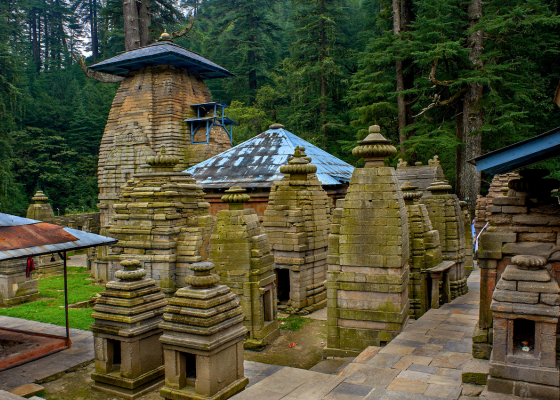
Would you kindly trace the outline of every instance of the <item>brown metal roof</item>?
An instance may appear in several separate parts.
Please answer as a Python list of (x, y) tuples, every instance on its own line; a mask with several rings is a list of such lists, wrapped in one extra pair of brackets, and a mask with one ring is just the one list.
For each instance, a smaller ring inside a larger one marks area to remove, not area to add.
[(75, 236), (65, 231), (62, 226), (42, 222), (34, 224), (15, 226), (0, 226), (0, 251), (10, 250), (22, 248), (69, 242), (78, 240)]

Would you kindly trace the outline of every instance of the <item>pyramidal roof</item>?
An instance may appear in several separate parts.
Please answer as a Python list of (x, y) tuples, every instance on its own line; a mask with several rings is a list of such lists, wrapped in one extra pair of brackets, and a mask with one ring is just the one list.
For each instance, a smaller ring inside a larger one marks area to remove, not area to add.
[(282, 165), (287, 165), (288, 157), (293, 156), (295, 147), (304, 147), (306, 153), (311, 159), (311, 163), (317, 166), (317, 176), (323, 185), (339, 185), (350, 181), (354, 167), (298, 137), (285, 129), (279, 124), (273, 124), (270, 129), (253, 138), (184, 171), (189, 173), (205, 188), (228, 188), (235, 185), (243, 187), (271, 187), (274, 181), (281, 180), (284, 175), (279, 170)]
[(195, 53), (169, 41), (161, 41), (122, 53), (116, 56), (93, 65), (89, 67), (91, 70), (121, 76), (125, 76), (131, 71), (137, 70), (147, 66), (164, 65), (173, 65), (177, 67), (182, 67), (200, 75), (203, 79), (224, 78), (228, 78), (234, 76), (231, 72), (207, 59)]

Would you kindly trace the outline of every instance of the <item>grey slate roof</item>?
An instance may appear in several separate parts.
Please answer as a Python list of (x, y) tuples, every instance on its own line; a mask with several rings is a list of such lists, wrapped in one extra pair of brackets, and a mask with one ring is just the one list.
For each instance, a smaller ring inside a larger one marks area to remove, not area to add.
[(354, 167), (311, 144), (282, 128), (268, 130), (249, 140), (192, 167), (183, 172), (191, 173), (203, 188), (227, 188), (236, 185), (246, 188), (251, 187), (271, 187), (274, 181), (281, 180), (284, 175), (278, 170), (281, 166), (287, 164), (288, 157), (293, 155), (295, 147), (299, 146), (304, 147), (308, 156), (312, 158), (311, 163), (317, 166), (317, 176), (323, 185), (340, 185), (350, 181)]
[(182, 67), (200, 75), (204, 79), (225, 78), (234, 76), (231, 72), (207, 59), (172, 42), (165, 41), (163, 42), (158, 42), (136, 49), (128, 51), (89, 67), (91, 70), (114, 75), (125, 76), (130, 72), (147, 66), (164, 65), (172, 65), (178, 67)]

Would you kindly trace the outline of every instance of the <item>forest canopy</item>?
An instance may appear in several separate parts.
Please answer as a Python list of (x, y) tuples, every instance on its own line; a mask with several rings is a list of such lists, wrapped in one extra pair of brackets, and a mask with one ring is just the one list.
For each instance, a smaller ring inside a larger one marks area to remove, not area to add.
[[(395, 167), (399, 157), (411, 163), (427, 160), (438, 154), (447, 177), (462, 199), (474, 200), (481, 185), (484, 192), (490, 177), (479, 178), (465, 163), (470, 158), (560, 126), (560, 111), (552, 100), (560, 77), (560, 2), (554, 0), (391, 0), (200, 0), (124, 2), (113, 0), (0, 0), (0, 211), (23, 216), (33, 194), (39, 188), (51, 198), (56, 214), (97, 210), (97, 155), (106, 120), (119, 83), (103, 83), (86, 77), (76, 60), (83, 55), (88, 66), (126, 50), (156, 40), (163, 31), (178, 32), (195, 22), (188, 35), (176, 38), (174, 42), (198, 53), (235, 73), (235, 78), (208, 81), (213, 99), (231, 104), (227, 115), (241, 125), (234, 128), (234, 143), (240, 143), (265, 130), (272, 122), (280, 122), (295, 134), (356, 166), (360, 162), (350, 154), (357, 141), (365, 137), (369, 124), (380, 124), (383, 134), (398, 144), (399, 154), (389, 162)], [(135, 38), (130, 36), (126, 15), (133, 11), (143, 22)], [(556, 160), (544, 163), (556, 177), (560, 177)]]

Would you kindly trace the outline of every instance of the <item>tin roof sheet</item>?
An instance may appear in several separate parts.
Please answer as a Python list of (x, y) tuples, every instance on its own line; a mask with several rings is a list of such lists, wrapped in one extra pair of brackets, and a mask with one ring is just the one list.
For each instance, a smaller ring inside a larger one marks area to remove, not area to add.
[(284, 175), (278, 170), (281, 166), (287, 164), (288, 157), (292, 156), (296, 146), (305, 147), (307, 155), (312, 158), (312, 163), (317, 166), (317, 176), (323, 185), (340, 185), (350, 180), (354, 167), (282, 128), (268, 130), (249, 140), (192, 167), (183, 172), (191, 173), (204, 188), (228, 188), (234, 185), (245, 187), (271, 187), (274, 181), (281, 180)]
[(185, 68), (200, 75), (204, 79), (225, 78), (234, 76), (231, 72), (207, 59), (191, 51), (171, 42), (156, 42), (156, 43), (128, 51), (88, 67), (95, 71), (106, 73), (114, 75), (125, 76), (130, 72), (148, 66), (163, 65), (167, 64)]
[(53, 253), (53, 252), (66, 251), (103, 245), (114, 244), (118, 242), (115, 239), (74, 229), (46, 223), (39, 221), (15, 216), (7, 214), (0, 213), (0, 261), (6, 260)]

